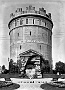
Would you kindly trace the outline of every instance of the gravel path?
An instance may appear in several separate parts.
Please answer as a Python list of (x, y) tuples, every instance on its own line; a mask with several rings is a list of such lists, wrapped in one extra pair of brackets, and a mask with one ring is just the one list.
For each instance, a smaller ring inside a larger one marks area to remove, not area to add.
[[(42, 83), (47, 81), (48, 79), (30, 79), (32, 80), (26, 79), (17, 79), (13, 78), (12, 80), (11, 78), (12, 82), (16, 83), (15, 82), (21, 86), (17, 89), (14, 90), (45, 90), (40, 87), (40, 86)], [(50, 81), (51, 80), (49, 80), (49, 81)], [(33, 84), (33, 82), (34, 82), (34, 83)]]
[[(15, 78), (11, 78), (12, 82), (20, 85), (21, 86), (17, 89), (13, 89), (16, 90), (45, 90), (41, 88), (40, 85), (44, 83), (42, 82), (47, 82), (51, 81), (51, 78), (47, 79), (49, 78), (39, 79), (30, 79), (32, 80), (28, 79), (22, 79), (18, 78), (20, 79)], [(34, 82), (34, 83), (33, 84), (33, 82)]]
[(41, 88), (40, 87), (41, 84), (35, 84), (29, 83), (31, 84), (27, 83), (29, 84), (22, 84), (24, 83), (18, 85), (20, 85), (20, 88), (14, 90), (44, 90)]

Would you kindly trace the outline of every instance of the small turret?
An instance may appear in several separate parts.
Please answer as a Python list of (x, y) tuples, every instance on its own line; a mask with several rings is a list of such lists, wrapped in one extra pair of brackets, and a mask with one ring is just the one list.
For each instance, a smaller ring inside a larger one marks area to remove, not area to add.
[(49, 18), (51, 19), (51, 13), (48, 13)]
[(45, 16), (46, 14), (46, 10), (43, 9), (45, 8), (39, 8), (39, 13)]
[(16, 14), (12, 13), (10, 14), (10, 18), (12, 18), (16, 16), (14, 15)]
[(15, 13), (22, 12), (22, 8), (17, 8), (17, 11), (16, 9)]

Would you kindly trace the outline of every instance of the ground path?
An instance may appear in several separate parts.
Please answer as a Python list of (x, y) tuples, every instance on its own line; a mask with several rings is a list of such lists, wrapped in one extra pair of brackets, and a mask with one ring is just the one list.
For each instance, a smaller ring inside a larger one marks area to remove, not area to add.
[[(12, 89), (15, 90), (45, 90), (46, 89), (47, 90), (47, 89), (50, 90), (61, 90), (61, 88), (54, 88), (50, 89), (52, 88), (48, 86), (45, 86), (45, 89), (40, 88), (42, 87), (40, 87), (42, 83), (43, 85), (43, 82), (49, 82), (53, 79), (52, 78), (48, 78), (38, 79), (27, 79), (15, 78), (11, 78), (12, 82), (20, 85), (21, 86), (17, 89)], [(65, 82), (65, 79), (60, 79), (57, 81), (61, 81)], [(5, 79), (1, 78), (0, 81), (5, 81)], [(62, 88), (62, 90), (65, 90), (65, 88)], [(1, 89), (0, 88), (0, 90), (1, 90)], [(6, 88), (6, 90), (7, 90), (7, 89)], [(8, 88), (8, 90), (9, 90), (9, 89)], [(10, 88), (10, 90), (11, 90), (11, 89)]]
[[(19, 84), (21, 86), (17, 89), (14, 90), (45, 90), (41, 88), (40, 85), (44, 83), (42, 82), (46, 82), (47, 80), (50, 81), (50, 78), (49, 80), (47, 79), (30, 79), (32, 80), (26, 79), (15, 79), (15, 78), (10, 80), (14, 81), (12, 82)], [(33, 84), (33, 82), (34, 82), (34, 83)]]
[(37, 84), (29, 83), (31, 84), (27, 83), (29, 84), (20, 84), (20, 88), (14, 90), (44, 90), (41, 88), (40, 87), (41, 84)]
[[(27, 79), (15, 78), (11, 78), (12, 82), (20, 85), (21, 86), (17, 89), (13, 89), (16, 90), (45, 90), (41, 88), (40, 85), (44, 83), (42, 82), (46, 82), (52, 80), (50, 78), (48, 79), (49, 78), (39, 79)], [(0, 80), (5, 81), (5, 79), (4, 78), (0, 79)]]
[[(16, 90), (45, 90), (41, 88), (40, 85), (44, 83), (42, 82), (49, 82), (53, 79), (52, 78), (48, 78), (38, 79), (27, 79), (15, 78), (11, 78), (12, 82), (20, 85), (21, 86), (17, 89), (13, 89)], [(61, 81), (65, 82), (65, 79), (60, 79), (57, 81)], [(1, 78), (0, 81), (4, 81), (6, 80)], [(9, 89), (8, 88), (8, 90), (9, 90)], [(49, 88), (49, 90), (50, 90), (50, 89)], [(55, 89), (54, 88), (54, 90), (55, 90)], [(65, 89), (64, 88), (64, 90), (65, 90)]]

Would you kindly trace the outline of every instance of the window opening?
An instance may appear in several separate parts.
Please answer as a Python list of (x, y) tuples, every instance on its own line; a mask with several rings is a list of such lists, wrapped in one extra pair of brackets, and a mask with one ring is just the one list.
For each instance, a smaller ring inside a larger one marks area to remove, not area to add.
[(33, 20), (33, 25), (34, 23), (34, 18)]
[(50, 35), (50, 39), (51, 41), (51, 37)]
[(41, 20), (39, 20), (39, 25), (41, 25)]
[(46, 27), (46, 23), (45, 21), (45, 25)]
[(23, 20), (21, 18), (20, 23), (21, 26), (23, 24)]
[(28, 19), (26, 19), (26, 24), (28, 24)]
[(19, 32), (18, 35), (19, 37)]
[(30, 37), (31, 35), (31, 30), (30, 32)]
[(41, 49), (41, 44), (40, 46), (40, 51)]
[(15, 20), (15, 26), (17, 26), (17, 20)]
[(20, 44), (20, 48), (21, 50), (21, 46)]

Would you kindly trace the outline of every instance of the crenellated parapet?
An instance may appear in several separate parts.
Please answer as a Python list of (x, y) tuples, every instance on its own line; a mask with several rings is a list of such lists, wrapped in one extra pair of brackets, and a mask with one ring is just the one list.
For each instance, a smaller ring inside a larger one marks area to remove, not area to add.
[(47, 17), (49, 19), (51, 19), (51, 13), (46, 14), (46, 10), (42, 7), (41, 9), (40, 7), (38, 11), (34, 9), (36, 8), (31, 5), (30, 4), (27, 8), (26, 6), (26, 10), (22, 11), (24, 10), (21, 8), (17, 8), (15, 12), (10, 14), (10, 18), (12, 19), (18, 16), (28, 14), (33, 14), (38, 15), (36, 14), (41, 15)]

